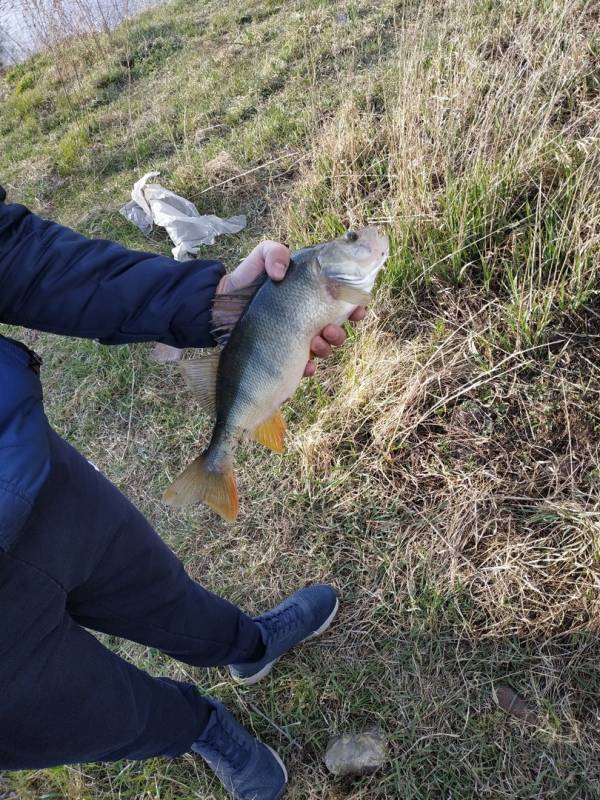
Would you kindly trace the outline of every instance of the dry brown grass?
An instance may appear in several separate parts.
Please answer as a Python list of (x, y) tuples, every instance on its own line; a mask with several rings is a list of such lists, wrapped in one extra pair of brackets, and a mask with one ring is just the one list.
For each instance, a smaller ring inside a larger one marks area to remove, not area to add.
[[(350, 508), (374, 497), (382, 508), (393, 504), (399, 516), (411, 519), (397, 533), (404, 560), (422, 566), (423, 551), (430, 553), (427, 581), (440, 597), (451, 596), (458, 588), (469, 609), (460, 611), (464, 634), (477, 637), (550, 635), (581, 630), (597, 631), (599, 606), (600, 507), (597, 494), (600, 457), (597, 430), (599, 419), (589, 396), (599, 399), (598, 377), (589, 371), (600, 355), (598, 342), (562, 340), (548, 365), (548, 346), (508, 353), (493, 347), (494, 365), (481, 369), (482, 345), (497, 325), (498, 311), (492, 303), (470, 314), (468, 291), (463, 291), (460, 305), (444, 310), (444, 338), (440, 344), (435, 332), (439, 309), (424, 315), (418, 330), (406, 307), (394, 309), (394, 323), (409, 316), (410, 338), (401, 326), (393, 333), (372, 318), (369, 330), (360, 334), (352, 356), (331, 376), (329, 386), (335, 398), (295, 440), (306, 481), (322, 484), (330, 471), (344, 464), (343, 476), (335, 484), (335, 497), (325, 488), (321, 497), (333, 508)], [(411, 566), (406, 586), (410, 596)]]
[(418, 12), (396, 27), (397, 49), (373, 71), (360, 75), (336, 117), (314, 138), (312, 166), (297, 186), (284, 223), (300, 239), (308, 221), (325, 235), (332, 220), (345, 219), (350, 225), (369, 219), (384, 221), (393, 232), (397, 247), (389, 277), (414, 303), (391, 301), (332, 379), (332, 401), (298, 437), (304, 472), (318, 480), (342, 459), (350, 464), (327, 501), (350, 508), (368, 493), (412, 518), (399, 543), (406, 559), (420, 565), (423, 548), (436, 555), (428, 566), (428, 579), (439, 596), (449, 596), (457, 585), (469, 600), (469, 610), (460, 612), (467, 636), (535, 636), (598, 628), (598, 549), (600, 532), (598, 423), (599, 411), (597, 286), (600, 207), (598, 144), (600, 120), (598, 53), (588, 36), (597, 19), (590, 3), (547, 3), (541, 16), (538, 6), (507, 3), (499, 13), (466, 13), (464, 3), (420, 4)]

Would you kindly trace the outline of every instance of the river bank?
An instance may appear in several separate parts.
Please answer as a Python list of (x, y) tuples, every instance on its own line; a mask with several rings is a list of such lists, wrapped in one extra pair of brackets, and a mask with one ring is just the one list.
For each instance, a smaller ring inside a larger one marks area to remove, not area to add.
[(37, 3), (30, 0), (0, 0), (0, 66), (24, 61), (34, 52), (49, 46), (59, 40), (66, 37), (98, 30), (110, 30), (126, 18), (131, 17), (159, 3), (160, 0), (89, 0), (43, 0)]

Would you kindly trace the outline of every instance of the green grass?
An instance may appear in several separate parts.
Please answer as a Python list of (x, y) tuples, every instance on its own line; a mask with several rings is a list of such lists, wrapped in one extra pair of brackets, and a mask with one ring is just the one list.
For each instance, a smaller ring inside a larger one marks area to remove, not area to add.
[[(281, 458), (248, 444), (239, 453), (240, 520), (227, 527), (202, 507), (175, 512), (159, 503), (161, 492), (209, 435), (209, 424), (184, 391), (176, 370), (148, 360), (149, 345), (116, 348), (19, 331), (43, 356), (47, 412), (54, 426), (98, 465), (142, 509), (196, 579), (255, 614), (309, 580), (332, 580), (342, 595), (340, 618), (327, 635), (281, 663), (271, 677), (252, 690), (233, 687), (222, 670), (191, 670), (150, 649), (105, 637), (108, 646), (154, 674), (190, 679), (230, 704), (241, 719), (281, 752), (291, 771), (291, 799), (598, 798), (600, 686), (597, 589), (600, 536), (599, 224), (600, 47), (594, 5), (583, 0), (432, 3), (354, 1), (344, 5), (309, 0), (206, 3), (177, 1), (132, 20), (110, 35), (72, 42), (10, 70), (0, 80), (0, 173), (12, 199), (90, 235), (169, 255), (170, 243), (159, 230), (147, 240), (118, 214), (136, 179), (151, 169), (161, 169), (163, 183), (195, 201), (201, 212), (247, 213), (248, 229), (202, 251), (232, 266), (261, 238), (278, 238), (295, 247), (339, 234), (348, 226), (375, 220), (389, 232), (393, 248), (369, 319), (358, 327), (346, 346), (287, 403), (288, 448)], [(5, 775), (1, 781), (21, 800), (56, 797), (77, 800), (222, 798), (216, 783), (191, 756), (180, 759), (61, 768)], [(390, 738), (390, 762), (382, 772), (355, 780), (328, 777), (322, 757), (329, 735), (367, 728), (378, 723)], [(493, 700), (498, 685), (511, 685), (540, 715), (536, 726), (506, 715)]]

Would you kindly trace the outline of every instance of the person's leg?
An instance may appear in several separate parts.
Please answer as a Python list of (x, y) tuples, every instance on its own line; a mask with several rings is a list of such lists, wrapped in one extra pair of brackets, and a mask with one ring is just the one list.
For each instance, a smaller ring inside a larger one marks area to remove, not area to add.
[(279, 800), (287, 780), (286, 770), (277, 754), (246, 731), (218, 701), (201, 697), (193, 686), (164, 679), (156, 679), (130, 665), (101, 645), (96, 638), (72, 621), (65, 611), (65, 591), (51, 576), (23, 561), (0, 551), (0, 705), (0, 770), (36, 769), (69, 763), (174, 756), (193, 750), (199, 753), (237, 800)]
[(29, 563), (39, 566), (61, 584), (67, 592), (67, 610), (76, 622), (86, 627), (116, 635), (158, 648), (180, 660), (199, 667), (250, 661), (261, 657), (264, 651), (259, 627), (234, 605), (204, 589), (187, 575), (181, 563), (144, 518), (121, 493), (74, 449), (55, 434), (51, 433), (52, 471), (38, 498), (35, 507), (15, 548), (15, 554)]
[[(181, 564), (144, 518), (111, 484), (95, 471), (89, 477), (78, 453), (58, 440), (58, 448), (74, 468), (73, 480), (79, 475), (77, 504), (79, 529), (87, 509), (102, 508), (101, 518), (117, 511), (120, 523), (101, 559), (97, 561), (90, 576), (69, 593), (68, 607), (75, 620), (87, 627), (128, 638), (160, 649), (179, 660), (198, 666), (229, 665), (232, 676), (241, 683), (252, 684), (265, 677), (279, 658), (305, 640), (321, 634), (328, 628), (336, 614), (338, 606), (337, 596), (332, 587), (325, 585), (308, 586), (293, 594), (273, 609), (253, 620), (234, 606), (204, 589), (187, 575)], [(51, 491), (55, 498), (59, 495), (61, 483), (57, 480)]]
[[(39, 768), (73, 762), (173, 756), (194, 749), (238, 800), (278, 800), (288, 779), (280, 758), (243, 728), (218, 701), (200, 696), (194, 686), (170, 680), (153, 678), (113, 654), (72, 619), (67, 604), (84, 608), (88, 602), (97, 628), (126, 630), (131, 639), (148, 640), (195, 664), (252, 655), (257, 640), (263, 653), (259, 627), (233, 606), (205, 592), (187, 578), (177, 560), (123, 498), (83, 459), (53, 434), (51, 474), (36, 501), (35, 508), (10, 554), (0, 553), (0, 769)], [(110, 559), (114, 544), (131, 529), (139, 547), (114, 550), (124, 561)], [(132, 595), (138, 594), (153, 621), (148, 627)], [(160, 597), (146, 589), (145, 582), (162, 582)], [(120, 618), (115, 596), (125, 605), (126, 618)], [(135, 557), (144, 559), (141, 568), (129, 569)], [(106, 593), (107, 611), (104, 603), (105, 582), (114, 589)], [(140, 580), (145, 567), (146, 581)]]
[(205, 729), (213, 712), (213, 706), (191, 685), (153, 678), (129, 664), (101, 645), (95, 637), (73, 622), (65, 610), (66, 594), (62, 586), (42, 570), (6, 553), (0, 553), (0, 744), (0, 770), (40, 768), (67, 763), (127, 758), (140, 759), (161, 755), (174, 756), (188, 751)]

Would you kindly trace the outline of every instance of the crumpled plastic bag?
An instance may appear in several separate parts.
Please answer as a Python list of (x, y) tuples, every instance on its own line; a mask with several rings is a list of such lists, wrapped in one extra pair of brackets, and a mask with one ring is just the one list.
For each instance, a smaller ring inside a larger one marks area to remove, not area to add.
[(246, 227), (246, 217), (242, 214), (225, 220), (215, 215), (200, 215), (193, 203), (156, 183), (147, 183), (151, 179), (159, 176), (160, 172), (149, 172), (134, 184), (132, 192), (132, 200), (120, 209), (121, 214), (136, 225), (143, 233), (148, 234), (154, 224), (164, 227), (175, 246), (172, 251), (174, 259), (181, 261), (193, 258), (201, 244), (212, 245), (218, 235), (236, 233)]
[[(193, 203), (155, 183), (147, 183), (151, 179), (159, 176), (160, 172), (149, 172), (134, 184), (131, 200), (120, 209), (120, 213), (139, 228), (145, 236), (151, 232), (154, 224), (165, 228), (175, 246), (172, 251), (175, 260), (184, 261), (193, 258), (201, 244), (212, 245), (218, 235), (238, 232), (246, 226), (246, 216), (240, 215), (224, 220), (214, 215), (200, 215)], [(180, 360), (184, 352), (167, 344), (157, 343), (151, 352), (151, 358), (161, 363)]]
[(134, 200), (131, 200), (120, 209), (120, 213), (127, 219), (139, 228), (144, 235), (147, 236), (151, 233), (153, 226), (152, 218), (147, 214), (141, 206), (137, 204)]

